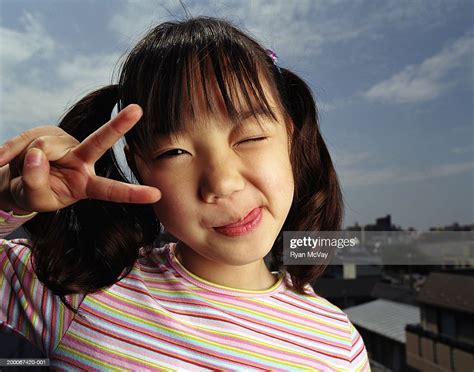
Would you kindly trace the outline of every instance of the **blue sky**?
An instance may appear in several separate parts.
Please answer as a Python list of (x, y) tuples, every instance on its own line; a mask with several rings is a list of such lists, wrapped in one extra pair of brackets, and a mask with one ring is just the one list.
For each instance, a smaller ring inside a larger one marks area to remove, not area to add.
[[(313, 89), (319, 106), (322, 130), (340, 177), (346, 204), (346, 225), (371, 223), (378, 217), (391, 213), (393, 222), (405, 228), (411, 226), (421, 229), (458, 222), (462, 224), (474, 223), (474, 2), (450, 0), (345, 1), (334, 0), (266, 1), (185, 1), (190, 14), (225, 17), (254, 35), (260, 42), (276, 51), (281, 65), (294, 71), (304, 78)], [(48, 124), (55, 125), (67, 107), (88, 92), (112, 81), (114, 68), (119, 60), (149, 26), (184, 15), (178, 1), (60, 0), (0, 0), (0, 138), (1, 142), (31, 127)]]

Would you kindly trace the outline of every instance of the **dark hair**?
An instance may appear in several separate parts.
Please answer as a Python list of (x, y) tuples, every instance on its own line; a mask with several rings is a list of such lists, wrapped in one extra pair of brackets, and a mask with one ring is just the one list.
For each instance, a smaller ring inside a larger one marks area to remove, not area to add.
[[(225, 20), (206, 17), (198, 17), (179, 22), (166, 22), (152, 29), (130, 52), (123, 65), (118, 84), (105, 87), (90, 94), (74, 105), (61, 120), (59, 126), (80, 141), (109, 120), (115, 103), (120, 110), (131, 103), (139, 104), (144, 112), (140, 122), (124, 136), (132, 154), (144, 155), (151, 150), (158, 135), (175, 133), (183, 127), (184, 101), (189, 114), (194, 115), (194, 98), (204, 97), (207, 109), (212, 112), (215, 108), (211, 84), (218, 89), (230, 119), (238, 121), (238, 110), (234, 104), (238, 91), (258, 121), (257, 110), (276, 118), (264, 94), (262, 82), (266, 82), (273, 96), (286, 116), (288, 128), (292, 128), (291, 159), (295, 181), (295, 191), (293, 203), (282, 230), (340, 230), (343, 210), (342, 197), (336, 173), (319, 129), (317, 110), (310, 88), (295, 74), (284, 68), (277, 68), (262, 46), (253, 39)], [(139, 256), (139, 248), (144, 247), (143, 254), (147, 254), (159, 231), (159, 224), (150, 205), (121, 204), (95, 200), (83, 200), (56, 212), (39, 214), (25, 225), (33, 240), (33, 261), (38, 278), (64, 300), (64, 295), (72, 293), (90, 293), (113, 284), (128, 274)], [(304, 286), (321, 274), (324, 268), (319, 266), (287, 266), (287, 270), (291, 276), (293, 289), (304, 294)], [(95, 174), (124, 182), (129, 182), (121, 171), (111, 148), (95, 165)], [(271, 248), (276, 267), (282, 268), (282, 231)], [(141, 182), (133, 160), (129, 158), (128, 162), (136, 177)]]

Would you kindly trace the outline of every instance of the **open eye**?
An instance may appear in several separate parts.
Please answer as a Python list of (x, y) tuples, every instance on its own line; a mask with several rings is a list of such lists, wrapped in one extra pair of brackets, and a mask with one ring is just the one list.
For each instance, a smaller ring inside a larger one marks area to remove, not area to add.
[(164, 159), (177, 157), (186, 153), (186, 151), (181, 149), (174, 149), (167, 151), (157, 156), (155, 159), (158, 160)]

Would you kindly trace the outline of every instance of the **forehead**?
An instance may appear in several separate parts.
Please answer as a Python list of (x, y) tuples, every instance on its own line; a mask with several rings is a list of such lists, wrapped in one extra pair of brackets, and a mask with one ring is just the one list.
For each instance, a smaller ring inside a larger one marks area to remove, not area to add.
[(231, 122), (235, 124), (241, 124), (241, 122), (252, 117), (258, 120), (263, 116), (270, 116), (275, 115), (276, 119), (281, 116), (279, 103), (269, 85), (265, 80), (260, 80), (262, 97), (256, 96), (251, 87), (247, 86), (243, 89), (238, 86), (233, 86), (229, 88), (230, 98), (230, 102), (226, 102), (226, 97), (223, 96), (217, 82), (213, 80), (207, 87), (205, 95), (202, 86), (199, 82), (194, 82), (196, 86), (191, 95), (183, 100), (183, 117), (187, 124), (202, 125), (217, 121), (212, 119), (220, 119), (216, 122)]
[[(233, 71), (227, 70), (224, 79), (213, 71), (211, 67), (207, 66), (206, 72), (207, 79), (192, 78), (184, 89), (183, 98), (182, 115), (185, 126), (192, 125), (207, 125), (211, 123), (215, 125), (221, 123), (227, 125), (230, 121), (234, 124), (240, 124), (248, 118), (253, 117), (258, 121), (261, 117), (268, 116), (278, 121), (282, 120), (281, 105), (274, 86), (264, 72), (257, 70), (257, 74), (251, 79), (243, 80)], [(188, 76), (198, 75), (202, 76), (202, 71), (195, 71), (195, 74), (189, 74)]]

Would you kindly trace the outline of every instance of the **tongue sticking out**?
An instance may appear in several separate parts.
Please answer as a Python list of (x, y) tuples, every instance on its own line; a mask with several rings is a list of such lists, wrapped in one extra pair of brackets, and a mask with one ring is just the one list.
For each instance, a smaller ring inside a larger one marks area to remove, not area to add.
[(214, 227), (214, 229), (218, 232), (228, 236), (236, 236), (245, 234), (253, 230), (259, 223), (261, 219), (262, 211), (260, 207), (254, 209), (245, 217), (240, 221), (235, 222), (224, 226)]

